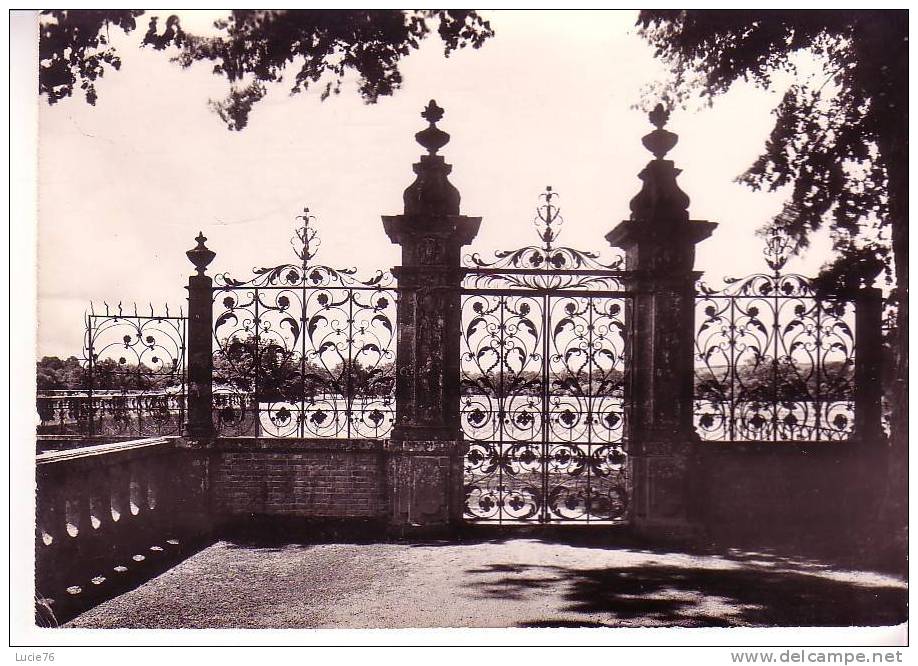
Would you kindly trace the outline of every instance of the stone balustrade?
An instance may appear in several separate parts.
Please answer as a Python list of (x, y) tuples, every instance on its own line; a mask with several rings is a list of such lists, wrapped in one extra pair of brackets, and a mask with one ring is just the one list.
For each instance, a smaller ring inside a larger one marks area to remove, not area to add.
[(100, 392), (92, 393), (69, 391), (39, 393), (37, 397), (37, 411), (39, 418), (37, 432), (38, 436), (59, 436), (104, 437), (126, 439), (159, 436), (180, 435), (185, 417), (185, 395), (176, 393), (160, 393)]
[(145, 576), (171, 565), (182, 550), (207, 534), (207, 521), (200, 495), (203, 485), (205, 464), (199, 455), (181, 446), (178, 437), (161, 437), (106, 444), (37, 455), (36, 558), (36, 599), (40, 616), (45, 615), (51, 623), (61, 622), (82, 609), (119, 593)]

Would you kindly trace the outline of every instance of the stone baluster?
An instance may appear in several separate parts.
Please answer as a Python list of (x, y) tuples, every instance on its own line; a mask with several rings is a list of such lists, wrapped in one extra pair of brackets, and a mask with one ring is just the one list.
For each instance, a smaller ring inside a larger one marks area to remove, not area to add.
[(47, 598), (52, 598), (66, 587), (66, 571), (60, 562), (66, 562), (70, 537), (67, 532), (63, 492), (58, 475), (38, 469), (36, 501), (37, 510), (36, 539), (36, 593)]

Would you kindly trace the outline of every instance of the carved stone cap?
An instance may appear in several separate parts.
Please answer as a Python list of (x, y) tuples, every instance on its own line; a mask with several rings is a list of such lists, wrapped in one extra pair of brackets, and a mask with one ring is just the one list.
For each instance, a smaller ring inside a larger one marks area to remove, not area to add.
[(663, 129), (669, 117), (670, 112), (661, 104), (657, 104), (653, 111), (648, 116), (651, 122), (656, 128), (656, 129), (642, 138), (643, 145), (658, 159), (662, 159), (678, 142), (678, 135)]
[(444, 110), (436, 104), (435, 100), (431, 99), (426, 108), (422, 111), (421, 116), (429, 122), (429, 126), (425, 129), (415, 134), (415, 137), (418, 143), (428, 150), (428, 155), (435, 155), (439, 149), (446, 145), (450, 139), (450, 135), (437, 127), (436, 123), (441, 120), (444, 114)]
[(663, 129), (670, 112), (660, 103), (649, 115), (649, 119), (656, 129), (642, 138), (643, 145), (654, 154), (655, 159), (648, 163), (638, 176), (643, 182), (642, 190), (630, 201), (631, 219), (651, 220), (658, 224), (688, 220), (689, 197), (679, 187), (675, 179), (682, 172), (675, 167), (673, 161), (663, 159), (667, 152), (675, 146), (678, 140), (678, 135)]
[(425, 236), (434, 236), (446, 243), (459, 247), (470, 243), (478, 233), (482, 218), (462, 215), (452, 215), (434, 216), (419, 214), (414, 215), (404, 214), (405, 215), (382, 216), (384, 229), (392, 243), (402, 245), (414, 242)]
[[(612, 247), (628, 250), (641, 243), (652, 242), (662, 240), (657, 230), (651, 226), (636, 220), (632, 219), (623, 221), (604, 236), (607, 241)], [(689, 246), (693, 246), (709, 237), (717, 227), (719, 223), (702, 220), (689, 220), (682, 228), (681, 233), (675, 237), (668, 235), (664, 238), (671, 245), (682, 244)]]
[(196, 271), (199, 276), (204, 276), (207, 267), (213, 260), (216, 256), (214, 252), (205, 246), (206, 237), (204, 237), (202, 232), (200, 232), (196, 238), (197, 244), (193, 249), (187, 251), (186, 255), (195, 267)]
[(622, 222), (605, 236), (610, 245), (626, 251), (626, 266), (629, 271), (645, 272), (672, 277), (680, 276), (685, 277), (693, 271), (696, 245), (710, 236), (717, 224), (709, 221), (695, 220), (682, 222), (674, 226), (659, 226), (645, 221), (630, 219)]
[(442, 156), (435, 154), (438, 150), (447, 144), (450, 138), (448, 134), (437, 127), (436, 123), (443, 117), (444, 110), (432, 99), (421, 115), (430, 125), (415, 135), (416, 140), (429, 152), (412, 166), (417, 178), (404, 192), (403, 198), (405, 214), (434, 215), (458, 215), (460, 208), (460, 193), (448, 180), (448, 176), (452, 169), (451, 165), (447, 164)]

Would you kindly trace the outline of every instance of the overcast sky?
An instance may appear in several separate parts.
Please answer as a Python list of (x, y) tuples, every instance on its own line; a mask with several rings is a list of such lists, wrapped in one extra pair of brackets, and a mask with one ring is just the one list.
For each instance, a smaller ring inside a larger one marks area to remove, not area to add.
[[(306, 204), (316, 213), (322, 243), (318, 262), (370, 272), (397, 264), (399, 251), (384, 235), (379, 215), (402, 212), (401, 191), (414, 180), (411, 166), (422, 152), (412, 136), (425, 125), (418, 113), (432, 97), (447, 111), (439, 125), (453, 137), (442, 153), (454, 167), (451, 179), (462, 194), (462, 213), (485, 218), (472, 250), (484, 254), (529, 243), (536, 238), (531, 224), (538, 195), (548, 183), (558, 192), (565, 222), (561, 241), (583, 249), (604, 249), (603, 235), (629, 214), (628, 201), (639, 189), (638, 172), (651, 157), (639, 141), (651, 128), (644, 112), (634, 109), (643, 87), (664, 73), (649, 47), (635, 34), (635, 12), (485, 12), (497, 35), (480, 50), (465, 49), (445, 60), (440, 40), (428, 37), (420, 51), (402, 60), (403, 87), (393, 96), (365, 106), (350, 79), (340, 95), (320, 103), (317, 92), (288, 96), (286, 83), (270, 87), (268, 96), (254, 108), (244, 132), (229, 132), (206, 102), (224, 97), (228, 87), (202, 63), (183, 71), (160, 52), (137, 48), (146, 20), (132, 36), (117, 40), (124, 66), (98, 82), (99, 102), (90, 108), (80, 95), (51, 106), (39, 101), (39, 355), (78, 355), (82, 344), (82, 314), (90, 301), (183, 305), (190, 265), (184, 255), (201, 229), (217, 257), (210, 269), (245, 278), (252, 267), (273, 265), (293, 258), (289, 245), (295, 217)], [(723, 275), (742, 275), (763, 268), (760, 239), (753, 234), (780, 208), (781, 195), (757, 194), (733, 182), (761, 151), (782, 93), (738, 85), (708, 110), (673, 112), (668, 128), (681, 136), (670, 156), (683, 171), (679, 184), (691, 196), (691, 217), (721, 223), (711, 238), (700, 245), (696, 266), (715, 284)], [(827, 259), (827, 241), (821, 238), (803, 258), (793, 260), (788, 269), (812, 273)], [(213, 17), (183, 13), (186, 30), (206, 29)]]

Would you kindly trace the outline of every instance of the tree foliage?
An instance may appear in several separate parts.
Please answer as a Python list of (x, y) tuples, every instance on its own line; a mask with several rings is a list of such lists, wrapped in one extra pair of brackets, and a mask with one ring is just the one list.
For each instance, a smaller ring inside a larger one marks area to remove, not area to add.
[(136, 28), (136, 18), (144, 12), (137, 10), (45, 10), (40, 25), (39, 50), (39, 93), (46, 95), (49, 105), (72, 95), (77, 85), (84, 91), (86, 101), (94, 106), (98, 98), (94, 82), (104, 75), (106, 64), (116, 70), (120, 69), (121, 60), (116, 51), (110, 44), (110, 27), (119, 28), (127, 34)]
[(130, 363), (125, 359), (106, 358), (96, 359), (91, 365), (73, 355), (64, 360), (54, 356), (46, 356), (37, 362), (37, 387), (39, 391), (76, 390), (87, 390), (91, 387), (94, 391), (160, 391), (180, 388), (182, 381), (182, 368), (152, 368), (142, 363)]
[(735, 401), (793, 402), (836, 402), (853, 400), (855, 382), (853, 361), (824, 361), (817, 367), (810, 363), (790, 358), (783, 358), (777, 361), (763, 357), (747, 361), (732, 368), (724, 366), (711, 367), (700, 371), (696, 370), (694, 395), (696, 400), (707, 400), (719, 403), (729, 403)]
[(84, 367), (75, 355), (63, 360), (55, 356), (46, 356), (37, 362), (37, 389), (41, 391), (75, 389), (82, 388), (84, 384)]
[[(906, 201), (907, 71), (907, 15), (900, 11), (755, 11), (666, 11), (641, 11), (638, 22), (641, 33), (672, 68), (676, 84), (669, 91), (681, 102), (693, 94), (709, 101), (743, 79), (769, 89), (780, 71), (797, 75), (774, 112), (775, 125), (761, 155), (739, 179), (754, 189), (776, 190), (789, 185), (792, 193), (774, 223), (798, 241), (798, 248), (806, 247), (811, 233), (829, 222), (842, 264), (855, 255), (859, 259), (845, 267), (864, 266), (865, 250), (889, 263), (891, 248), (899, 256), (897, 282), (903, 287), (907, 241)], [(806, 52), (823, 64), (821, 71), (804, 77), (797, 55)], [(697, 78), (685, 77), (685, 71), (696, 73)]]
[(223, 341), (214, 357), (213, 380), (216, 386), (242, 393), (253, 393), (260, 402), (294, 402), (309, 400), (318, 395), (331, 394), (348, 397), (388, 396), (394, 391), (395, 369), (391, 361), (369, 366), (353, 359), (339, 357), (334, 360), (308, 352), (306, 358), (297, 350), (287, 348), (270, 339), (249, 337), (244, 338), (236, 337)]
[[(179, 49), (172, 59), (184, 68), (201, 61), (211, 62), (213, 74), (226, 79), (231, 87), (225, 99), (210, 104), (231, 131), (244, 129), (253, 106), (267, 94), (267, 83), (279, 83), (292, 73), (291, 95), (305, 91), (315, 84), (323, 83), (321, 99), (340, 92), (345, 76), (351, 71), (359, 77), (358, 94), (369, 104), (394, 93), (401, 85), (400, 59), (419, 48), (420, 41), (429, 34), (434, 20), (446, 55), (467, 46), (478, 48), (493, 34), (489, 24), (471, 10), (339, 10), (234, 10), (227, 19), (215, 22), (220, 34), (210, 38), (185, 32), (177, 16), (170, 16), (160, 25), (160, 17), (151, 16), (142, 44), (160, 51)], [(76, 85), (83, 89), (88, 103), (95, 104), (98, 96), (92, 83), (104, 74), (106, 64), (118, 70), (121, 60), (110, 45), (109, 28), (115, 26), (130, 34), (143, 11), (47, 10), (41, 26), (39, 90), (51, 104), (73, 94)]]

